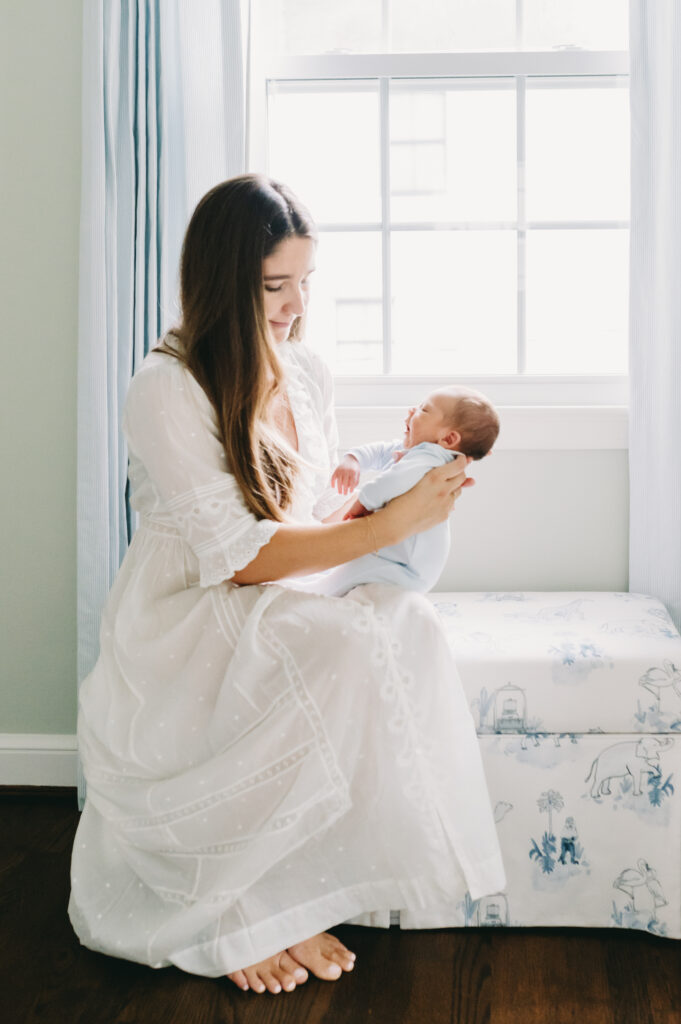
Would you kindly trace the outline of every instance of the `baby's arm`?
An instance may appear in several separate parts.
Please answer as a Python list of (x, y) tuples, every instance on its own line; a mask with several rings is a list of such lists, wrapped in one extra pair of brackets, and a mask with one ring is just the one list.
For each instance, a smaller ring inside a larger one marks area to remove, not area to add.
[(358, 499), (362, 506), (369, 511), (374, 511), (384, 506), (387, 502), (411, 489), (430, 469), (442, 464), (441, 460), (424, 450), (406, 452), (403, 458), (361, 488)]
[(342, 494), (351, 493), (358, 485), (361, 471), (372, 470), (384, 470), (390, 466), (400, 448), (399, 442), (377, 442), (354, 448), (346, 453), (334, 471), (330, 483)]

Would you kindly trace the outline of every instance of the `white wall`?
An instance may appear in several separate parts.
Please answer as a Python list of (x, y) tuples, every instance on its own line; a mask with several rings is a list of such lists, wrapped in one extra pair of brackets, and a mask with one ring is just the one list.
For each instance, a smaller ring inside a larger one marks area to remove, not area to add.
[[(78, 227), (79, 223), (81, 0), (26, 0), (2, 4), (0, 113), (3, 125), (3, 186), (0, 190), (2, 321), (2, 475), (5, 499), (0, 507), (2, 555), (2, 621), (0, 693), (0, 734), (72, 734), (76, 721), (75, 470)], [(479, 485), (462, 498), (454, 515), (452, 557), (441, 582), (441, 589), (625, 589), (627, 584), (627, 453), (621, 448), (544, 450), (500, 449), (492, 458), (474, 466)]]
[(477, 486), (462, 495), (452, 518), (452, 552), (438, 590), (626, 590), (628, 585), (628, 472), (626, 451), (499, 451), (488, 459), (470, 467)]

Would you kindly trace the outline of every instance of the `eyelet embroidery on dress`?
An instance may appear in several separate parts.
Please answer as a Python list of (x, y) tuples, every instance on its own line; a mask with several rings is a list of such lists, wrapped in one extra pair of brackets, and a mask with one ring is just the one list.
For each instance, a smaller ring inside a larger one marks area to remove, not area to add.
[(445, 838), (433, 800), (437, 787), (437, 774), (433, 769), (432, 753), (434, 747), (425, 734), (422, 712), (418, 702), (410, 698), (415, 689), (414, 675), (402, 667), (398, 660), (403, 649), (385, 616), (375, 612), (373, 602), (363, 593), (353, 594), (353, 602), (364, 607), (353, 616), (352, 626), (361, 633), (374, 632), (375, 644), (371, 654), (372, 664), (386, 672), (379, 693), (389, 707), (388, 729), (398, 741), (396, 761), (401, 767), (409, 769), (409, 779), (403, 787), (405, 795), (420, 812), (424, 820), (424, 830), (433, 846), (440, 850), (445, 849)]
[(352, 806), (346, 779), (340, 769), (334, 751), (329, 743), (319, 710), (309, 694), (295, 660), (290, 652), (274, 633), (268, 625), (261, 621), (261, 636), (282, 666), (300, 705), (314, 734), (316, 747), (325, 764), (329, 780), (334, 791), (329, 803), (334, 812), (330, 820), (329, 824)]

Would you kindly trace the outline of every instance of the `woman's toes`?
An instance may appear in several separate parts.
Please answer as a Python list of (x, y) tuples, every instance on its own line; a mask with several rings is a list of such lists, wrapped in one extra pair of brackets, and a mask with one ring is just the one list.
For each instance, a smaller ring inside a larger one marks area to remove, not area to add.
[(310, 965), (313, 974), (318, 978), (324, 980), (337, 980), (343, 973), (341, 966), (326, 956), (319, 956)]
[(352, 970), (357, 956), (349, 950), (333, 936), (334, 940), (324, 951), (325, 955), (334, 962), (339, 964), (345, 970)]
[(344, 969), (350, 969), (354, 961), (344, 957), (339, 958), (339, 952), (344, 948), (341, 943), (329, 934), (323, 933), (289, 948), (288, 951), (294, 959), (307, 968), (318, 978), (326, 980), (337, 980), (341, 975)]
[(341, 969), (349, 971), (353, 969), (354, 965), (354, 961), (345, 953), (337, 950), (333, 950), (326, 954), (328, 959), (335, 964), (341, 967)]
[(272, 972), (275, 978), (279, 983), (281, 988), (285, 991), (293, 991), (296, 986), (296, 981), (292, 972), (286, 969), (282, 964), (282, 957), (280, 956), (278, 965), (272, 968)]
[(280, 956), (279, 963), (282, 970), (292, 977), (297, 984), (302, 984), (308, 980), (308, 971), (300, 964), (285, 950)]
[(268, 991), (273, 994), (279, 994), (282, 990), (282, 985), (275, 973), (271, 971), (261, 971), (261, 977)]
[(249, 989), (249, 984), (245, 974), (242, 970), (227, 975), (228, 979), (232, 980), (238, 987), (245, 991)]
[(257, 993), (261, 994), (266, 991), (266, 985), (255, 969), (251, 968), (246, 970), (245, 973), (247, 981), (251, 989)]

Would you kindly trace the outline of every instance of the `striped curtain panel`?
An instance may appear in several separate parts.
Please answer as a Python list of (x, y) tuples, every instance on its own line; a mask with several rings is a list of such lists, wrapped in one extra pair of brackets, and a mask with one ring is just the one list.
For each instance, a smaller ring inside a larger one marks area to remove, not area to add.
[[(82, 106), (82, 182), (79, 303), (77, 552), (78, 685), (97, 661), (100, 614), (135, 527), (127, 499), (127, 456), (119, 422), (131, 377), (159, 336), (177, 321), (178, 265), (183, 234), (191, 211), (202, 194), (219, 181), (245, 170), (245, 70), (242, 0), (87, 0), (84, 6)], [(79, 771), (79, 797), (82, 805), (84, 782)]]
[(681, 628), (681, 4), (676, 0), (630, 0), (632, 172), (630, 327), (630, 591), (652, 594), (664, 602), (677, 626)]

